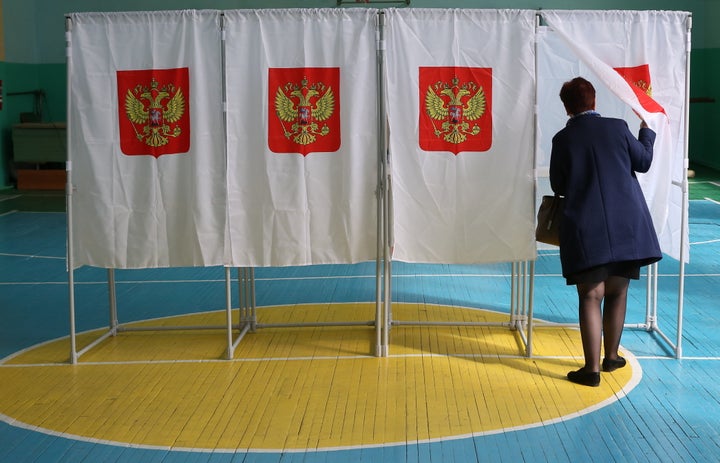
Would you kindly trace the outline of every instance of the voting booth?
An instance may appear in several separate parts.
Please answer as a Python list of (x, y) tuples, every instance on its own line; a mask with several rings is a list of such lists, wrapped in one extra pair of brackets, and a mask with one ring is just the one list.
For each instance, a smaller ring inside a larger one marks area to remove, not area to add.
[[(680, 262), (677, 342), (661, 334), (680, 356), (684, 264), (687, 260), (687, 140), (690, 13), (658, 11), (612, 11), (330, 8), (326, 9), (205, 10), (107, 13), (75, 13), (67, 15), (68, 97), (67, 181), (68, 263), (72, 362), (99, 342), (124, 330), (117, 320), (114, 269), (223, 266), (226, 270), (226, 325), (228, 359), (245, 334), (257, 328), (254, 294), (254, 268), (376, 261), (376, 309), (374, 319), (364, 322), (376, 331), (375, 355), (387, 355), (392, 320), (392, 262), (459, 264), (509, 263), (511, 274), (509, 327), (521, 336), (528, 356), (532, 353), (534, 263), (539, 248), (533, 236), (538, 199), (547, 190), (550, 139), (567, 118), (557, 96), (561, 83), (579, 74), (588, 77), (598, 88), (598, 111), (636, 123), (640, 114), (658, 135), (652, 169), (640, 178), (664, 252)], [(110, 292), (111, 327), (104, 336), (79, 350), (76, 344), (74, 272), (83, 265), (107, 269)], [(657, 316), (657, 274), (654, 266), (648, 282), (648, 318), (636, 326), (655, 331)], [(233, 278), (239, 284), (240, 304), (231, 301)], [(231, 312), (240, 309), (239, 323), (233, 323)]]

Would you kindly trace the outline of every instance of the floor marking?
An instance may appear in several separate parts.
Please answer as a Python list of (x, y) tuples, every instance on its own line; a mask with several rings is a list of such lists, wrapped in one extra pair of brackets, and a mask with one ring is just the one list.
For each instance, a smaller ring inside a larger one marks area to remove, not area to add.
[(13, 210), (0, 214), (0, 217), (7, 215), (11, 213), (16, 213), (21, 215), (26, 214), (30, 215), (49, 214), (54, 215), (58, 214), (67, 215), (66, 212), (62, 211), (30, 211)]
[[(117, 366), (140, 365), (185, 364), (194, 364), (215, 363), (219, 364), (236, 363), (312, 361), (337, 361), (380, 358), (373, 355), (356, 355), (354, 356), (281, 357), (255, 358), (235, 358), (230, 360), (218, 359), (192, 359), (137, 361), (80, 361), (81, 366), (104, 366), (113, 365)], [(407, 358), (422, 358), (426, 359), (451, 357), (456, 358), (476, 359), (480, 360), (509, 359), (524, 360), (529, 358), (523, 355), (506, 355), (464, 354), (455, 353), (451, 355), (426, 353), (428, 354), (391, 354), (384, 358), (402, 359)], [(59, 367), (68, 366), (68, 362), (58, 363), (42, 363), (8, 364), (7, 361), (14, 357), (9, 356), (4, 359), (0, 359), (0, 369), (7, 368), (11, 369), (18, 368)], [(533, 355), (530, 359), (545, 360), (583, 360), (583, 355)], [(661, 359), (665, 357), (636, 357), (640, 359)]]
[[(681, 356), (679, 360), (688, 361), (720, 361), (720, 357), (708, 356)], [(635, 356), (639, 360), (678, 360), (677, 358), (670, 356)]]
[[(137, 448), (203, 452), (306, 452), (357, 449), (447, 441), (533, 428), (578, 417), (617, 401), (638, 384), (643, 372), (631, 352), (621, 349), (631, 367), (604, 376), (600, 388), (584, 388), (566, 381), (565, 373), (583, 361), (578, 332), (562, 328), (537, 338), (532, 359), (518, 353), (517, 334), (504, 327), (441, 327), (404, 326), (393, 328), (389, 357), (377, 357), (359, 352), (372, 346), (374, 328), (341, 327), (277, 329), (264, 327), (240, 343), (233, 361), (220, 360), (224, 335), (213, 334), (125, 332), (100, 344), (85, 354), (77, 365), (59, 363), (67, 357), (67, 336), (10, 356), (0, 368), (0, 381), (10, 386), (0, 400), (0, 419), (15, 426), (71, 439)], [(353, 314), (360, 319), (374, 310), (374, 303), (324, 304), (259, 307), (263, 322), (304, 321), (321, 314), (334, 320)], [(421, 303), (395, 303), (397, 318), (426, 317), (470, 321), (507, 321), (508, 314), (481, 309)], [(166, 318), (168, 323), (222, 320), (223, 310)], [(97, 336), (104, 328), (81, 333), (78, 340), (81, 346)], [(146, 320), (132, 324), (148, 325)]]
[[(225, 279), (199, 279), (177, 280), (170, 279), (166, 280), (115, 280), (116, 285), (171, 284), (186, 284), (225, 283)], [(0, 286), (5, 285), (67, 285), (69, 281), (22, 281), (0, 282)], [(108, 285), (108, 280), (76, 281), (75, 285), (79, 286), (84, 285)], [(685, 277), (719, 277), (720, 273), (685, 273)], [(535, 273), (535, 278), (562, 278), (562, 273)], [(255, 282), (279, 282), (286, 281), (286, 278), (279, 277), (277, 278), (256, 278)], [(416, 275), (405, 275), (427, 278), (440, 278), (449, 275), (445, 274), (420, 274)], [(474, 278), (480, 278), (489, 275), (477, 274), (470, 275), (466, 274), (455, 274), (452, 278), (461, 278), (465, 277)], [(678, 278), (680, 273), (661, 273), (657, 275), (660, 278)], [(338, 278), (329, 274), (328, 276), (313, 278), (316, 279), (327, 279), (332, 280)], [(346, 278), (376, 278), (372, 275), (370, 276), (355, 276)], [(230, 281), (237, 282), (236, 277)], [(641, 273), (641, 278), (647, 276)], [(52, 258), (48, 257), (48, 259), (61, 259), (59, 258)], [(502, 277), (500, 274), (493, 277)], [(511, 277), (508, 274), (503, 277)]]
[(692, 180), (687, 183), (691, 185), (710, 184), (714, 186), (720, 187), (720, 183), (716, 181), (706, 180)]
[(32, 255), (27, 254), (7, 253), (1, 253), (0, 251), (0, 256), (11, 257), (32, 258), (43, 259), (66, 260), (65, 256), (60, 257), (58, 256), (54, 256)]
[(713, 244), (720, 242), (720, 239), (716, 239), (714, 240), (708, 240), (704, 241), (694, 242), (688, 243), (691, 245)]

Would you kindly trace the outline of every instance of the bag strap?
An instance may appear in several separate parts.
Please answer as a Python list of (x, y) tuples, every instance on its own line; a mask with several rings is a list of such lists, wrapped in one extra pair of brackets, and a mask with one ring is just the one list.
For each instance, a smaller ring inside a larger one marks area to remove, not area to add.
[(564, 197), (559, 195), (556, 193), (553, 198), (550, 210), (549, 219), (546, 226), (546, 229), (549, 230), (551, 229), (556, 215), (558, 213), (558, 209)]

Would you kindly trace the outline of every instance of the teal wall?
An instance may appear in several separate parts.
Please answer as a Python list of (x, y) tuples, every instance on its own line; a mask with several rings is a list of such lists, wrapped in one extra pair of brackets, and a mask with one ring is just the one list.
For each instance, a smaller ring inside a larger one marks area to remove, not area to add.
[(0, 113), (0, 152), (2, 156), (0, 160), (0, 190), (10, 186), (11, 161), (11, 129), (13, 124), (19, 122), (19, 116), (21, 112), (33, 112), (33, 95), (8, 96), (8, 93), (17, 92), (39, 88), (38, 79), (38, 65), (11, 63), (0, 63), (0, 78), (3, 82), (3, 107)]
[[(36, 37), (29, 41), (37, 44), (37, 56), (33, 62), (47, 63), (64, 61), (64, 14), (71, 12), (96, 11), (123, 11), (177, 9), (204, 9), (268, 8), (272, 7), (283, 8), (300, 7), (304, 8), (327, 7), (332, 8), (337, 7), (337, 0), (144, 0), (120, 0), (116, 1), (98, 0), (35, 0), (28, 3), (37, 5)], [(705, 18), (706, 5), (717, 3), (717, 0), (586, 0), (582, 1), (556, 0), (411, 0), (410, 7), (427, 8), (510, 8), (533, 9), (603, 9), (670, 10), (691, 11), (696, 18)], [(696, 21), (693, 31), (693, 43), (704, 48), (705, 36), (703, 21)], [(6, 30), (7, 61), (13, 61), (11, 55), (12, 51), (7, 44), (9, 31)], [(401, 1), (393, 5), (402, 7), (405, 3)], [(28, 22), (14, 27), (27, 27)], [(378, 6), (393, 6), (392, 4), (378, 4)], [(24, 3), (24, 1), (14, 0), (13, 3)], [(716, 45), (720, 48), (720, 36)], [(6, 26), (9, 20), (6, 16), (5, 20)], [(716, 26), (711, 23), (713, 32)]]
[[(39, 88), (45, 91), (44, 121), (65, 121), (66, 100), (65, 31), (65, 14), (73, 12), (184, 9), (289, 8), (337, 8), (337, 0), (65, 0), (2, 0), (5, 49), (5, 62), (0, 62), (0, 77), (3, 81), (4, 106), (0, 114), (0, 188), (9, 186), (11, 182), (8, 160), (11, 154), (10, 127), (19, 120), (19, 113), (32, 110), (32, 98), (27, 96), (8, 97), (7, 93)], [(720, 30), (715, 23), (720, 17), (720, 2), (713, 0), (422, 0), (411, 0), (411, 7), (424, 8), (510, 8), (533, 9), (590, 9), (675, 10), (688, 11), (693, 14), (691, 69), (691, 97), (716, 99), (714, 103), (692, 103), (690, 110), (690, 157), (692, 161), (720, 169), (720, 139), (711, 136), (720, 124), (720, 97), (716, 82), (720, 79)], [(380, 4), (376, 6), (404, 6), (404, 1), (396, 4)]]
[(720, 76), (720, 47), (716, 48), (694, 49), (691, 54), (691, 98), (704, 100), (690, 103), (690, 131), (689, 156), (691, 161), (720, 170), (720, 139), (716, 136), (720, 125), (720, 89), (718, 83)]
[(704, 20), (707, 25), (703, 47), (696, 47), (694, 42), (691, 57), (691, 96), (697, 98), (708, 98), (710, 102), (698, 102), (690, 104), (690, 160), (720, 170), (720, 138), (716, 136), (720, 123), (720, 87), (718, 83), (720, 79), (720, 30), (717, 26), (717, 21), (720, 17), (720, 1), (706, 1), (706, 7)]

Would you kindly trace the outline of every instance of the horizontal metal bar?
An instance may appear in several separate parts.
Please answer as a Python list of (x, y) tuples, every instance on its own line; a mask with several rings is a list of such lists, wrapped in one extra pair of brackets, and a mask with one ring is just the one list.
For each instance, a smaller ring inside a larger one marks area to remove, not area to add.
[(676, 355), (677, 355), (678, 351), (676, 344), (672, 342), (668, 336), (661, 330), (658, 328), (656, 328), (652, 330), (652, 331), (661, 337), (671, 348)]
[(234, 354), (236, 349), (240, 342), (244, 337), (250, 330), (251, 324), (246, 324), (239, 334), (237, 338), (231, 345), (226, 353), (226, 359), (231, 361), (234, 357)]
[(423, 321), (403, 321), (393, 320), (390, 325), (399, 326), (479, 326), (512, 327), (515, 325), (510, 322), (461, 322)]
[(109, 330), (109, 331), (105, 333), (97, 339), (84, 348), (80, 350), (76, 353), (76, 358), (78, 358), (85, 353), (106, 339), (110, 337), (114, 334), (114, 330)]
[(297, 327), (327, 327), (350, 326), (375, 326), (375, 320), (370, 321), (350, 322), (318, 322), (296, 323), (281, 323), (263, 324), (259, 323), (255, 325), (258, 329), (263, 328), (274, 328)]
[(362, 1), (352, 0), (348, 1), (338, 0), (337, 3), (338, 6), (342, 5), (359, 4), (386, 4), (391, 3), (395, 4), (399, 3), (403, 3), (407, 5), (410, 5), (411, 0), (372, 0)]
[[(122, 325), (117, 327), (119, 332), (133, 332), (156, 331), (181, 331), (188, 330), (186, 331), (197, 330), (226, 330), (228, 325), (199, 325), (177, 326), (159, 326), (137, 327), (127, 327)], [(239, 329), (241, 325), (233, 325), (232, 328)]]

